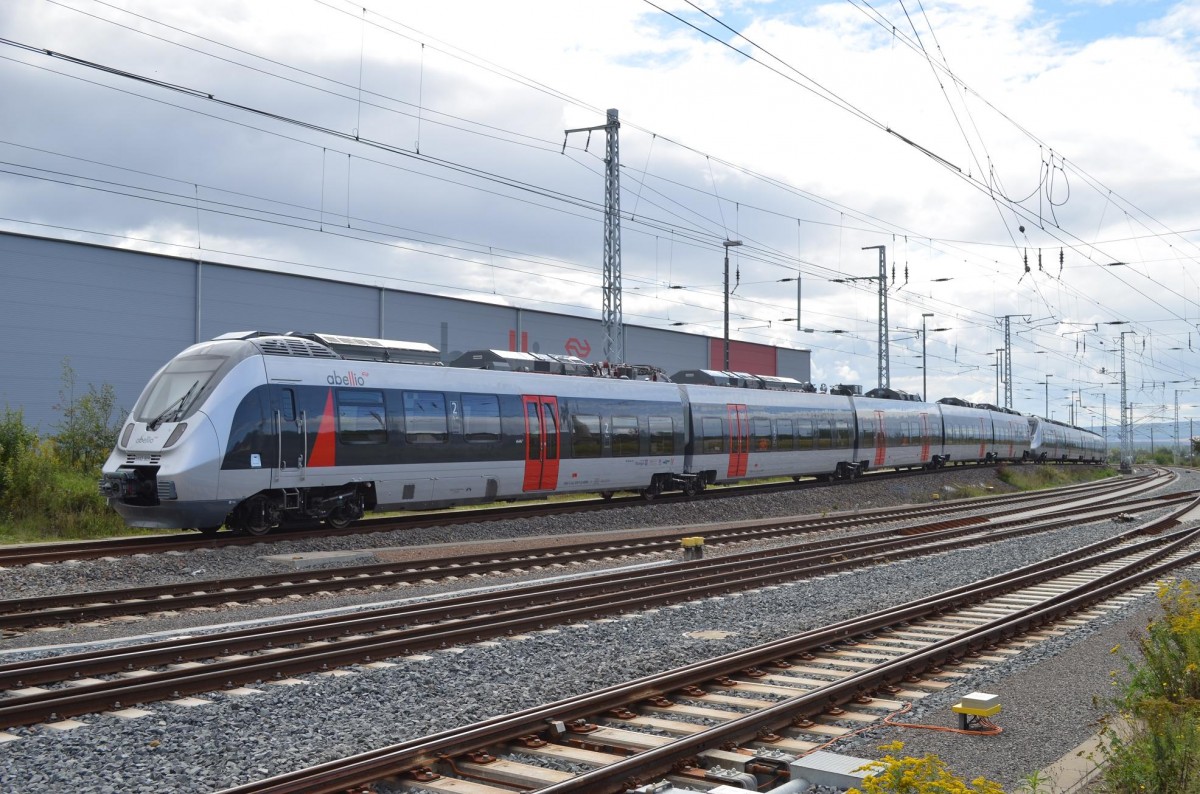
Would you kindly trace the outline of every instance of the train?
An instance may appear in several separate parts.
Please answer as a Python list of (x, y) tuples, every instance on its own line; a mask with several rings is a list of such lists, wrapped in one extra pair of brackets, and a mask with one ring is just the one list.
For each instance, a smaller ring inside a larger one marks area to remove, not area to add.
[(314, 333), (234, 332), (188, 347), (155, 373), (132, 409), (102, 470), (100, 492), (130, 526), (215, 533), (222, 527), (255, 535), (314, 521), (342, 528), (370, 511), (397, 511), (548, 497), (554, 494), (640, 492), (647, 500), (671, 491), (695, 495), (712, 485), (774, 477), (852, 479), (873, 468), (936, 468), (955, 463), (1040, 460), (1098, 462), (1105, 459), (1104, 443), (1095, 434), (1002, 409), (951, 400), (929, 403), (877, 394), (821, 393), (777, 387), (786, 379), (763, 380), (758, 388), (695, 384), (662, 378), (594, 377), (442, 366), (429, 345)]

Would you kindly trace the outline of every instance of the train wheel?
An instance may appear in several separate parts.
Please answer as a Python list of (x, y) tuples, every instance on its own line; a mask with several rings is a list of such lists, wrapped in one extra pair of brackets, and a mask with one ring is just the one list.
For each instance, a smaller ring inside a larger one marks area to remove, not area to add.
[(272, 505), (266, 496), (260, 494), (251, 498), (239, 506), (238, 528), (253, 536), (263, 536), (270, 532), (274, 524)]
[(661, 493), (661, 485), (655, 480), (652, 484), (641, 492), (642, 497), (647, 501), (654, 501)]
[(336, 529), (341, 529), (347, 527), (354, 519), (340, 511), (335, 511), (324, 520), (328, 525)]
[(615, 493), (614, 491), (602, 491), (598, 493), (602, 499), (606, 501), (610, 500), (614, 497)]
[(704, 483), (698, 478), (691, 478), (685, 482), (683, 490), (684, 494), (688, 497), (695, 497), (701, 494), (704, 489)]
[(361, 497), (356, 496), (345, 501), (325, 518), (325, 522), (330, 526), (336, 529), (342, 529), (363, 516), (363, 509)]

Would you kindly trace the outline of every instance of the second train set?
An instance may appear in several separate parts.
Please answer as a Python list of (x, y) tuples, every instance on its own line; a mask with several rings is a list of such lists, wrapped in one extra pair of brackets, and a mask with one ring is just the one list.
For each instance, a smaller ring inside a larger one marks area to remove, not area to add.
[(101, 490), (129, 525), (158, 528), (232, 529), (261, 534), (291, 522), (322, 520), (340, 527), (370, 512), (542, 497), (556, 493), (638, 491), (651, 498), (665, 490), (697, 494), (708, 485), (771, 477), (829, 476), (849, 479), (874, 468), (936, 468), (950, 463), (1037, 460), (1100, 462), (1107, 453), (1099, 436), (1084, 430), (1010, 412), (950, 402), (930, 403), (802, 392), (467, 369), (396, 362), (398, 346), (383, 340), (356, 340), (362, 356), (338, 350), (322, 336), (249, 333), (227, 335), (186, 349), (155, 374), (138, 400), (103, 471)]

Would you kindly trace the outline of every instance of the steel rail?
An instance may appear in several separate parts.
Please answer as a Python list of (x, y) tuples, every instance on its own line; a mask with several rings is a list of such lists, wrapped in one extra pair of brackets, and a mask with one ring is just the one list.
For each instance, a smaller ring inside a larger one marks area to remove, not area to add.
[[(747, 540), (848, 527), (883, 518), (901, 520), (917, 516), (977, 510), (981, 506), (977, 501), (938, 506), (933, 510), (906, 508), (813, 519), (788, 519), (748, 523), (744, 527), (691, 528), (664, 533), (659, 537), (616, 539), (602, 544), (588, 541), (523, 549), (499, 558), (496, 552), (472, 554), (455, 553), (448, 557), (242, 577), (233, 579), (199, 580), (162, 585), (0, 600), (0, 630), (223, 603), (243, 597), (268, 598), (382, 584), (411, 583), (427, 579), (505, 571), (517, 566), (562, 564), (611, 556), (614, 550), (624, 555), (647, 554), (671, 550), (683, 536), (703, 536), (707, 545), (743, 542)], [(1125, 481), (1122, 488), (1103, 494), (1108, 500), (1154, 487), (1154, 481)], [(1072, 503), (1073, 496), (1033, 491), (1049, 504)], [(1015, 505), (1039, 499), (1026, 493), (1027, 499), (996, 502)], [(918, 527), (910, 531), (927, 531)]]
[[(180, 669), (162, 672), (138, 681), (110, 680), (71, 688), (10, 697), (0, 704), (0, 726), (9, 726), (110, 708), (114, 701), (131, 702), (206, 691), (257, 680), (272, 673), (282, 676), (442, 647), (520, 631), (537, 630), (552, 622), (586, 619), (756, 587), (960, 546), (962, 534), (979, 530), (971, 527), (921, 535), (916, 545), (911, 537), (879, 539), (871, 543), (856, 540), (834, 549), (783, 551), (768, 557), (755, 553), (675, 565), (673, 570), (626, 575), (623, 581), (588, 582), (537, 594), (548, 601), (526, 609), (527, 594), (503, 593), (501, 598), (456, 598), (450, 606), (439, 602), (385, 617), (377, 614), (256, 632), (244, 631), (192, 641), (159, 643), (154, 646), (79, 654), (42, 661), (0, 665), (0, 685), (11, 688), (151, 666), (329, 638), (366, 630), (377, 634), (339, 641), (337, 647), (282, 649), (266, 658), (215, 661), (198, 670)], [(1009, 531), (1024, 534), (1064, 523), (1060, 516), (1037, 525), (1014, 528)], [(518, 617), (497, 621), (493, 615), (480, 614), (484, 606), (491, 613), (525, 609)], [(993, 526), (974, 542), (989, 542), (1005, 536)], [(426, 625), (433, 620), (455, 620), (449, 628)], [(1088, 516), (1073, 513), (1069, 520), (1076, 522)], [(1107, 508), (1111, 512), (1130, 508), (1120, 505)], [(756, 565), (751, 571), (742, 568), (748, 561)], [(866, 557), (846, 556), (869, 551)], [(419, 628), (402, 628), (417, 623)]]
[[(1122, 569), (950, 639), (896, 658), (870, 671), (852, 675), (829, 686), (591, 772), (538, 790), (542, 794), (618, 791), (632, 778), (642, 779), (702, 750), (752, 737), (765, 725), (786, 723), (794, 712), (848, 698), (881, 682), (892, 682), (965, 654), (994, 640), (1003, 639), (1153, 578), (1200, 558), (1200, 551), (1163, 563), (1155, 563), (1196, 540), (1200, 532), (1189, 528), (1071, 562), (1070, 553), (972, 585), (813, 631), (672, 671), (410, 741), (227, 789), (220, 794), (281, 794), (334, 792), (349, 785), (366, 784), (411, 768), (435, 764), (441, 757), (453, 757), (472, 749), (496, 745), (526, 734), (563, 733), (575, 720), (583, 720), (619, 702), (627, 703), (698, 685), (743, 668), (768, 665), (782, 657), (867, 632), (885, 629), (898, 623), (934, 616), (992, 595), (1161, 546), (1159, 551), (1134, 563), (1142, 572), (1130, 575)], [(1130, 531), (1127, 536), (1160, 531), (1196, 511), (1195, 501), (1174, 514)]]
[[(142, 553), (152, 553), (272, 543), (340, 535), (372, 534), (399, 530), (480, 522), (507, 520), (514, 518), (596, 511), (643, 505), (647, 503), (640, 495), (612, 499), (586, 498), (573, 501), (471, 508), (419, 513), (401, 517), (393, 516), (361, 520), (345, 528), (296, 529), (257, 536), (226, 533), (211, 537), (198, 537), (192, 534), (158, 535), (88, 541), (69, 541), (0, 547), (0, 567)], [(805, 481), (797, 482), (718, 486), (705, 490), (702, 499), (721, 499), (767, 492), (799, 490), (843, 485), (853, 487), (854, 481)], [(877, 480), (895, 479), (923, 475), (922, 471), (881, 471), (866, 475)], [(695, 498), (679, 494), (664, 494), (654, 501), (668, 503), (688, 501)]]
[[(0, 626), (24, 625), (69, 613), (73, 616), (97, 616), (122, 613), (145, 612), (162, 608), (183, 608), (205, 603), (224, 602), (247, 596), (276, 597), (327, 590), (339, 583), (323, 578), (309, 578), (301, 582), (293, 582), (297, 577), (287, 574), (287, 580), (276, 587), (257, 584), (258, 578), (247, 578), (245, 590), (216, 589), (234, 582), (190, 583), (163, 588), (166, 593), (176, 593), (175, 588), (209, 588), (204, 593), (151, 601), (91, 603), (112, 596), (147, 598), (158, 594), (154, 588), (65, 596), (50, 596), (45, 600), (60, 603), (78, 599), (90, 605), (71, 610), (47, 609), (42, 612), (0, 614)], [(382, 581), (411, 581), (433, 577), (438, 572), (445, 576), (509, 569), (515, 563), (562, 563), (564, 557), (538, 554), (535, 558), (526, 557), (465, 568), (457, 560), (448, 566), (412, 567), (401, 572), (388, 571), (388, 576), (370, 579), (352, 576), (358, 569), (335, 569), (327, 572), (345, 587), (356, 588)], [(1115, 504), (1110, 502), (1119, 494), (1111, 494), (1105, 507), (1088, 511), (1064, 510), (1038, 514), (1039, 520), (1025, 531), (1041, 531), (1063, 525), (1047, 519), (1063, 518), (1075, 523), (1086, 523), (1126, 512), (1136, 512), (1166, 506), (1186, 498), (1187, 494), (1176, 494)], [(901, 536), (922, 535), (927, 541), (937, 529), (939, 537), (956, 537), (986, 530), (990, 533), (1030, 524), (1031, 518), (1026, 516), (999, 523), (995, 518), (972, 517), (899, 530)], [(809, 553), (832, 548), (836, 554), (865, 553), (878, 541), (894, 538), (899, 531), (887, 529), (836, 539), (818, 539), (774, 549), (772, 555)], [(753, 551), (734, 554), (700, 563), (666, 564), (655, 568), (655, 576), (666, 576), (673, 570), (695, 571), (702, 566), (725, 565), (763, 558), (763, 553)], [(623, 573), (588, 576), (587, 582), (596, 587), (601, 583), (622, 581)], [(527, 585), (508, 593), (535, 593), (540, 586), (556, 590), (558, 585)], [(646, 551), (643, 545), (631, 545), (623, 550), (636, 553)], [(396, 565), (384, 564), (366, 569), (396, 569)], [(1012, 515), (1013, 511), (1001, 511), (997, 516)], [(0, 602), (0, 608), (11, 608), (9, 604)], [(900, 549), (905, 542), (893, 543)], [(443, 600), (438, 603), (451, 603), (455, 600)], [(25, 600), (36, 603), (42, 600)]]

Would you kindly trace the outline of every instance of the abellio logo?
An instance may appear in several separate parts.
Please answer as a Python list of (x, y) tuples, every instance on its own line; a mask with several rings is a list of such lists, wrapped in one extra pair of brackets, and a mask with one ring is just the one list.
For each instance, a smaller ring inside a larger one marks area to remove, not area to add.
[(340, 374), (335, 372), (327, 377), (327, 383), (331, 385), (361, 386), (365, 386), (368, 372), (364, 371), (357, 373), (348, 370), (345, 374)]

